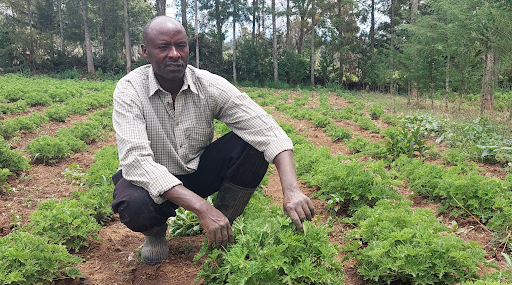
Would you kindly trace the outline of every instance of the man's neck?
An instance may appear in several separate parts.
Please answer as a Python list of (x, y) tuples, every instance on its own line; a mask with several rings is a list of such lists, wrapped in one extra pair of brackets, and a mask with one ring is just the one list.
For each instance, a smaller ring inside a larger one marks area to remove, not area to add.
[(162, 89), (170, 93), (172, 97), (173, 101), (174, 101), (177, 95), (181, 89), (184, 83), (184, 77), (179, 80), (172, 80), (161, 77), (155, 74), (156, 78), (160, 85)]

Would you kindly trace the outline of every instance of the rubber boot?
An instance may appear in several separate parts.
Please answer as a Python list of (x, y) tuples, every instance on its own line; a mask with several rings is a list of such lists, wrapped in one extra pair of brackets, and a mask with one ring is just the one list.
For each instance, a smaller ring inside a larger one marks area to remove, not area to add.
[(167, 223), (159, 227), (156, 227), (150, 230), (142, 233), (145, 235), (145, 241), (142, 246), (141, 257), (143, 262), (149, 265), (156, 265), (167, 259), (169, 251), (168, 244), (166, 239)]
[(228, 219), (231, 225), (235, 219), (242, 214), (251, 197), (255, 190), (255, 189), (241, 187), (226, 181), (224, 181), (220, 188), (218, 192), (217, 197), (214, 203), (214, 207), (221, 211)]

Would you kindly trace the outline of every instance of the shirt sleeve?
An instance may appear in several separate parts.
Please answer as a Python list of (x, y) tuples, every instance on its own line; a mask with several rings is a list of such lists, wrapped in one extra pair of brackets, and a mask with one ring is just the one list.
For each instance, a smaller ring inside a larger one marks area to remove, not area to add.
[(114, 92), (114, 108), (112, 118), (117, 140), (119, 156), (120, 166), (123, 172), (123, 177), (133, 184), (146, 189), (151, 197), (156, 203), (160, 204), (166, 201), (161, 195), (168, 190), (177, 185), (182, 184), (180, 180), (170, 173), (166, 167), (155, 162), (154, 158), (154, 154), (151, 149), (146, 130), (146, 125), (144, 117), (144, 108), (148, 104), (147, 95), (139, 92), (145, 88), (138, 88), (128, 80), (121, 79), (118, 83)]
[(283, 151), (288, 150), (293, 150), (293, 144), (291, 140), (284, 131), (271, 116), (257, 104), (245, 93), (240, 92), (238, 89), (226, 80), (218, 80), (220, 88), (219, 92), (221, 101), (218, 119), (226, 124), (235, 133), (258, 150), (264, 153), (264, 157), (269, 163), (273, 163), (274, 158)]

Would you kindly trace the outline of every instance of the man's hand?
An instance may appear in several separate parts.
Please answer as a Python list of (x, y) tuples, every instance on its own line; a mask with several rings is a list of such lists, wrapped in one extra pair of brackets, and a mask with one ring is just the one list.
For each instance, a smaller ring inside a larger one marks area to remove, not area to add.
[(299, 231), (303, 232), (303, 227), (302, 223), (306, 220), (311, 221), (315, 214), (314, 211), (314, 207), (310, 199), (299, 190), (291, 190), (285, 191), (283, 190), (284, 195), (283, 206), (284, 211), (286, 215), (290, 217), (295, 225)]
[(310, 199), (300, 191), (296, 176), (293, 156), (293, 152), (290, 150), (286, 150), (277, 155), (274, 159), (274, 163), (277, 167), (281, 182), (284, 200), (283, 203), (284, 213), (289, 216), (299, 231), (303, 231), (302, 222), (306, 220), (311, 221), (314, 216), (314, 207)]
[(207, 201), (182, 185), (178, 185), (165, 192), (162, 196), (181, 207), (194, 213), (198, 216), (198, 219), (201, 226), (205, 231), (208, 237), (208, 247), (220, 248), (220, 246), (226, 246), (228, 242), (233, 244), (234, 240), (230, 223), (223, 213), (218, 210)]
[(212, 206), (211, 205), (211, 209), (205, 212), (201, 213), (197, 213), (200, 225), (205, 231), (208, 237), (208, 247), (211, 248), (211, 247), (218, 248), (221, 246), (226, 247), (227, 243), (233, 243), (234, 239), (230, 223), (228, 219), (224, 215), (224, 214)]

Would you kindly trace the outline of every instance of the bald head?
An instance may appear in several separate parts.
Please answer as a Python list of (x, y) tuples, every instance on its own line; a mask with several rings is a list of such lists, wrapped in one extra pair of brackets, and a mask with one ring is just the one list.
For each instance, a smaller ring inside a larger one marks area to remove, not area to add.
[(143, 44), (147, 46), (147, 41), (150, 36), (155, 32), (156, 27), (160, 27), (164, 26), (180, 29), (186, 34), (186, 31), (182, 24), (176, 20), (170, 17), (166, 16), (157, 16), (149, 21), (144, 27), (143, 30)]

